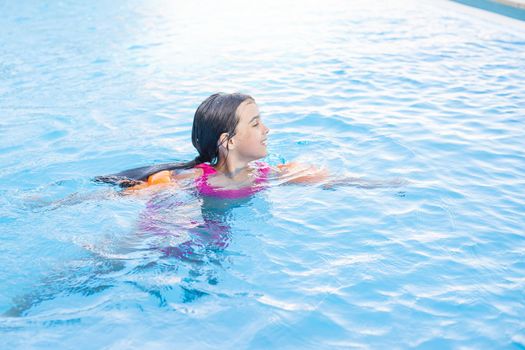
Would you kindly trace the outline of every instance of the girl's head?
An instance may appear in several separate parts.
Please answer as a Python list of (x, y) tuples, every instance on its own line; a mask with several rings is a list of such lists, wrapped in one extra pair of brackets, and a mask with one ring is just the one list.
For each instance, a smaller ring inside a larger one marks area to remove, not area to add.
[(238, 161), (248, 162), (266, 156), (266, 136), (269, 130), (261, 121), (257, 105), (251, 96), (238, 93), (228, 94), (218, 93), (212, 95), (202, 102), (195, 112), (192, 131), (192, 143), (198, 152), (197, 163), (208, 162), (215, 164), (229, 156), (234, 156)]

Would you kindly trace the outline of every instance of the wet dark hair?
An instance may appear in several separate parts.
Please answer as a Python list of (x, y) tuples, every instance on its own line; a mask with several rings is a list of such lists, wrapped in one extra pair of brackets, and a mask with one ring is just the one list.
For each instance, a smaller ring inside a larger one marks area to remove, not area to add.
[(223, 93), (215, 93), (203, 101), (196, 110), (194, 117), (192, 129), (192, 143), (198, 152), (198, 156), (194, 159), (188, 162), (178, 163), (165, 163), (126, 170), (115, 174), (95, 177), (94, 181), (106, 183), (116, 184), (122, 187), (129, 187), (140, 183), (147, 180), (149, 176), (158, 172), (167, 170), (190, 169), (201, 163), (208, 162), (213, 165), (216, 165), (219, 159), (219, 138), (224, 133), (228, 133), (228, 139), (232, 138), (235, 134), (235, 130), (239, 121), (236, 111), (240, 104), (247, 100), (255, 101), (250, 95), (238, 93), (227, 94)]

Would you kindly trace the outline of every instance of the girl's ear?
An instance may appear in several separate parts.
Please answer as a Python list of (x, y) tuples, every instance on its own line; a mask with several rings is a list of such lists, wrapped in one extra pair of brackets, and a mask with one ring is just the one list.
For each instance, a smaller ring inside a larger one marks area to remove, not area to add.
[(236, 144), (234, 138), (235, 137), (232, 137), (227, 140), (228, 148), (228, 150), (232, 150), (235, 149)]
[(232, 139), (229, 139), (229, 134), (227, 133), (222, 133), (219, 138), (218, 143), (218, 147), (221, 148), (228, 150), (232, 149), (234, 144)]

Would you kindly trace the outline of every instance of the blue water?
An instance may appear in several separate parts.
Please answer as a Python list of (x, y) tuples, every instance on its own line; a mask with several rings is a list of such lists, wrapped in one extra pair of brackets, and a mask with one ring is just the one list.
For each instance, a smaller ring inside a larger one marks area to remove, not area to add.
[[(0, 325), (1, 348), (40, 349), (247, 349), (525, 349), (525, 23), (451, 2), (416, 1), (228, 2), (180, 2), (156, 0), (119, 2), (105, 1), (0, 1)], [(271, 131), (267, 162), (273, 165), (293, 160), (327, 167), (334, 176), (356, 176), (374, 181), (407, 180), (405, 187), (373, 188), (275, 185), (245, 200), (222, 203), (196, 196), (190, 191), (168, 191), (142, 196), (120, 196), (115, 189), (90, 182), (92, 177), (152, 163), (192, 159), (195, 155), (190, 140), (193, 111), (204, 98), (217, 91), (241, 91), (254, 96)]]

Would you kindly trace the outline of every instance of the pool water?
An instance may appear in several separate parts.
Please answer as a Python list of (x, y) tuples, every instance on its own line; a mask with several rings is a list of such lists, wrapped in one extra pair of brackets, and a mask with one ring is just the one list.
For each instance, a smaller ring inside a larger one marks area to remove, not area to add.
[[(406, 1), (241, 2), (105, 1), (78, 2), (66, 1), (0, 2), (0, 251), (0, 335), (5, 349), (169, 349), (525, 349), (525, 23), (452, 2)], [(334, 177), (361, 177), (371, 181), (406, 180), (405, 186), (376, 188), (281, 185), (276, 184), (248, 198), (229, 201), (201, 198), (190, 190), (170, 190), (143, 196), (120, 196), (115, 188), (90, 181), (95, 176), (155, 163), (192, 159), (196, 155), (190, 140), (193, 112), (204, 98), (217, 91), (242, 91), (255, 97), (270, 132), (268, 163), (274, 165), (293, 160), (328, 168)]]

